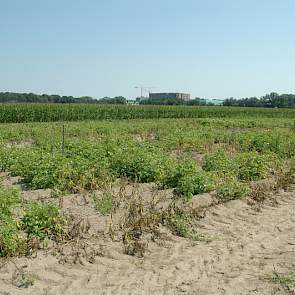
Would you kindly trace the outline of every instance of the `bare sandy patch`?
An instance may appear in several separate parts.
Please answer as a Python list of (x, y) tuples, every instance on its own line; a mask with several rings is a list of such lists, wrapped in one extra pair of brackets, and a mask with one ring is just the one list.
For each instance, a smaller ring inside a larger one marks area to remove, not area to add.
[(154, 132), (145, 132), (143, 133), (137, 133), (133, 135), (133, 138), (135, 141), (142, 142), (146, 140), (156, 140), (158, 138), (158, 134)]
[[(36, 257), (25, 257), (2, 261), (0, 276), (0, 289), (3, 294), (192, 294), (224, 294), (228, 295), (245, 294), (279, 295), (288, 294), (285, 289), (265, 279), (272, 271), (284, 272), (294, 264), (295, 237), (294, 233), (295, 219), (295, 192), (282, 192), (275, 196), (276, 204), (263, 204), (259, 213), (244, 201), (239, 200), (212, 206), (212, 195), (203, 194), (199, 205), (210, 205), (205, 216), (197, 222), (201, 232), (212, 237), (212, 242), (193, 241), (167, 234), (170, 238), (163, 244), (151, 242), (143, 258), (126, 255), (121, 241), (107, 237), (104, 231), (111, 218), (98, 213), (93, 207), (93, 198), (79, 194), (65, 197), (62, 209), (75, 216), (77, 221), (76, 229), (81, 231), (80, 238), (60, 249), (39, 250)], [(140, 191), (144, 199), (152, 195), (153, 185), (146, 185)], [(113, 222), (120, 220), (123, 208), (119, 208), (117, 216), (113, 216)], [(133, 189), (127, 185), (125, 189), (126, 197)], [(169, 195), (172, 192), (163, 192)], [(166, 231), (160, 227), (160, 231)]]
[(30, 139), (26, 139), (18, 141), (11, 141), (6, 144), (7, 147), (11, 147), (24, 148), (29, 148), (33, 146), (35, 142), (34, 140), (29, 138)]

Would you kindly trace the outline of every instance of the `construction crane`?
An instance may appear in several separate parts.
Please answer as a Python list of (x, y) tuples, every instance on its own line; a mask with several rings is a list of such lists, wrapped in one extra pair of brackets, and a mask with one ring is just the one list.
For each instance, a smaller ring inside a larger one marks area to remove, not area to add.
[(148, 91), (149, 95), (151, 93), (151, 89), (155, 88), (157, 87), (153, 87), (141, 86), (135, 86), (135, 88), (140, 89), (141, 93), (140, 99), (141, 98), (142, 100), (143, 96), (143, 92), (145, 91)]

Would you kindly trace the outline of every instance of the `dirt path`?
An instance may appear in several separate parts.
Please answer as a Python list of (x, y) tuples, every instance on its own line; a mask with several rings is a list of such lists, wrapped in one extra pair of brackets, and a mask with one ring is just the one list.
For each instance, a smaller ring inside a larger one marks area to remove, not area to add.
[(14, 260), (18, 267), (26, 265), (26, 270), (35, 275), (36, 279), (34, 285), (26, 289), (20, 289), (12, 285), (12, 274), (16, 267), (12, 262), (0, 269), (0, 294), (69, 294), (73, 295), (96, 294), (185, 294), (211, 295), (218, 294), (234, 295), (243, 294), (276, 295), (289, 294), (280, 287), (264, 279), (267, 274), (271, 274), (274, 270), (284, 272), (295, 263), (295, 192), (281, 194), (278, 198), (278, 204), (274, 206), (263, 205), (261, 212), (254, 211), (246, 202), (236, 201), (210, 209), (205, 218), (200, 221), (200, 225), (204, 233), (208, 233), (214, 240), (209, 243), (201, 242), (193, 243), (185, 239), (177, 238), (171, 243), (170, 247), (162, 247), (151, 245), (151, 252), (143, 259), (128, 256), (123, 254), (119, 244), (114, 244), (111, 248), (105, 247), (103, 257), (98, 257), (94, 263), (77, 264), (73, 265), (63, 264), (58, 264), (56, 258), (50, 255), (40, 254), (37, 258), (31, 259), (23, 258)]

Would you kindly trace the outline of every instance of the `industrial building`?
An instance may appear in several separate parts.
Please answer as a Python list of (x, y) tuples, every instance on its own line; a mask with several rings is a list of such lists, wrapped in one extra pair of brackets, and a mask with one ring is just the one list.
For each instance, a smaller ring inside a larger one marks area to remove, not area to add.
[(184, 101), (190, 100), (190, 94), (182, 93), (150, 93), (149, 95), (149, 99), (161, 100), (162, 99), (173, 99), (186, 100)]

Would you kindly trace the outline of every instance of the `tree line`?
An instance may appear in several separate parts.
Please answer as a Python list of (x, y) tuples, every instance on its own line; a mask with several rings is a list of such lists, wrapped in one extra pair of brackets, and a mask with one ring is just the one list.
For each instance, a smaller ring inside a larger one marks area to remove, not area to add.
[[(278, 108), (295, 108), (295, 94), (280, 94), (273, 92), (260, 97), (261, 98), (255, 97), (248, 97), (239, 99), (231, 98), (225, 99), (222, 104), (222, 106), (245, 107), (255, 107)], [(199, 106), (214, 106), (215, 104), (211, 101), (203, 98), (195, 97), (197, 98), (186, 101), (178, 99), (173, 98), (169, 99), (149, 99), (149, 98), (139, 101), (139, 104), (148, 105), (176, 105)]]
[(105, 97), (100, 99), (96, 99), (89, 96), (76, 97), (70, 96), (50, 95), (45, 94), (39, 95), (32, 93), (24, 93), (4, 92), (0, 92), (0, 103), (89, 103), (100, 104), (98, 103), (105, 104), (126, 104), (127, 102), (126, 98), (122, 96), (113, 97), (113, 98), (109, 97)]
[[(109, 97), (105, 97), (98, 99), (88, 96), (76, 97), (70, 96), (50, 95), (44, 94), (40, 95), (31, 93), (0, 92), (0, 103), (81, 103), (104, 104), (127, 104), (127, 100), (124, 96)], [(260, 97), (248, 97), (239, 99), (231, 98), (225, 99), (222, 104), (223, 106), (244, 107), (256, 107), (279, 108), (295, 108), (295, 94), (280, 94), (273, 92)], [(196, 97), (195, 99), (187, 100), (187, 101), (175, 98), (157, 99), (137, 99), (137, 103), (144, 105), (176, 105), (199, 106), (214, 106), (214, 103), (203, 98)]]
[(223, 103), (224, 106), (228, 106), (249, 107), (257, 107), (278, 108), (295, 108), (295, 94), (280, 94), (273, 92), (271, 93), (266, 95), (259, 98), (255, 97), (253, 97), (237, 99), (232, 98), (226, 99)]

